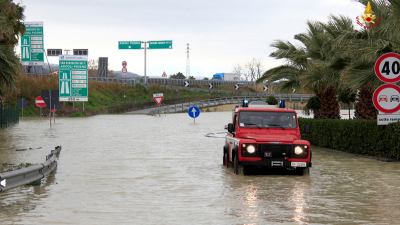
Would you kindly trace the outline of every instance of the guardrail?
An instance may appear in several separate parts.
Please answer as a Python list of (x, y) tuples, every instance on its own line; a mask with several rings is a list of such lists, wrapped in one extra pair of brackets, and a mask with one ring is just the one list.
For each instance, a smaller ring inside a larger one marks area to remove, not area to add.
[(43, 163), (16, 170), (0, 173), (0, 193), (16, 187), (23, 185), (39, 182), (57, 168), (57, 162), (59, 155), (61, 151), (61, 146), (57, 146), (54, 150), (52, 150), (50, 154), (46, 156), (46, 161)]
[[(244, 81), (234, 81), (212, 80), (198, 80), (182, 79), (160, 78), (148, 78), (147, 80), (148, 84), (166, 85), (173, 86), (184, 86), (187, 81), (189, 84), (189, 88), (192, 87), (207, 86), (212, 83), (213, 87), (224, 86), (230, 86), (234, 87), (237, 83), (240, 86), (247, 86), (254, 85), (254, 82)], [(140, 84), (144, 83), (143, 78), (131, 78), (127, 79), (121, 78), (96, 77), (95, 77), (89, 77), (89, 80), (98, 81), (96, 82), (118, 83), (132, 85)]]
[[(267, 97), (265, 96), (235, 96), (231, 97), (219, 98), (213, 99), (196, 101), (178, 104), (169, 105), (153, 108), (149, 112), (149, 114), (164, 113), (172, 113), (183, 112), (187, 110), (191, 105), (196, 105), (201, 108), (205, 108), (215, 106), (229, 104), (240, 104), (244, 99), (248, 99), (250, 101), (265, 101)], [(315, 95), (309, 94), (270, 94), (279, 100), (283, 100), (301, 102), (306, 101)]]

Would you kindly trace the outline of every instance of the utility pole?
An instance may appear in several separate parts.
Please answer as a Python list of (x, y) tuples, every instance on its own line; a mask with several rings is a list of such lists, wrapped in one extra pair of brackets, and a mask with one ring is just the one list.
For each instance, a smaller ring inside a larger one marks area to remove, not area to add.
[(147, 85), (147, 60), (146, 56), (147, 48), (147, 42), (143, 42), (144, 44), (144, 84)]
[(187, 55), (186, 70), (186, 78), (187, 80), (190, 76), (190, 59), (189, 54), (190, 56), (190, 50), (189, 43), (187, 43), (187, 52), (186, 50)]

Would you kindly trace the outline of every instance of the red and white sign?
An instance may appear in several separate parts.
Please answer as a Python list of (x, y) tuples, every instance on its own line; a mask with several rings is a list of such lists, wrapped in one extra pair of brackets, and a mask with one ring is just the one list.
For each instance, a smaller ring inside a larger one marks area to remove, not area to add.
[(394, 53), (388, 53), (381, 55), (376, 62), (375, 65), (374, 69), (377, 76), (381, 81), (388, 83), (395, 83), (400, 81), (400, 54)]
[(162, 102), (164, 98), (163, 95), (163, 93), (154, 93), (153, 95), (153, 99), (156, 103), (157, 105), (161, 105)]
[(127, 68), (122, 68), (122, 73), (127, 73)]
[(122, 61), (122, 67), (126, 68), (125, 67), (127, 66), (127, 62), (126, 61)]
[(163, 78), (167, 78), (167, 75), (165, 71), (164, 71), (162, 75)]
[(386, 84), (382, 85), (376, 89), (373, 95), (373, 101), (375, 108), (384, 113), (395, 113), (400, 110), (400, 87), (396, 85), (392, 84)]
[(45, 102), (41, 96), (37, 96), (35, 99), (35, 106), (40, 108), (44, 108), (46, 107), (46, 103)]

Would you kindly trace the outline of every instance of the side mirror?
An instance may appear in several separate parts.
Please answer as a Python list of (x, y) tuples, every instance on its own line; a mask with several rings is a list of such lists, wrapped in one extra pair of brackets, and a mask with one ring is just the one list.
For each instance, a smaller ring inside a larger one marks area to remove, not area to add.
[(234, 131), (234, 125), (231, 123), (229, 123), (227, 128), (229, 133), (233, 133)]

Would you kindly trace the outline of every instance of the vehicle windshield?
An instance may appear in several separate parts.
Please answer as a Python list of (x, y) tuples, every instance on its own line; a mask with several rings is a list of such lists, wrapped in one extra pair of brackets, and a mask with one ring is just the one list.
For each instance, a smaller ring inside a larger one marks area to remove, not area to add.
[(287, 112), (257, 112), (245, 111), (240, 113), (239, 118), (239, 123), (240, 127), (257, 128), (297, 128), (297, 122), (295, 113)]

